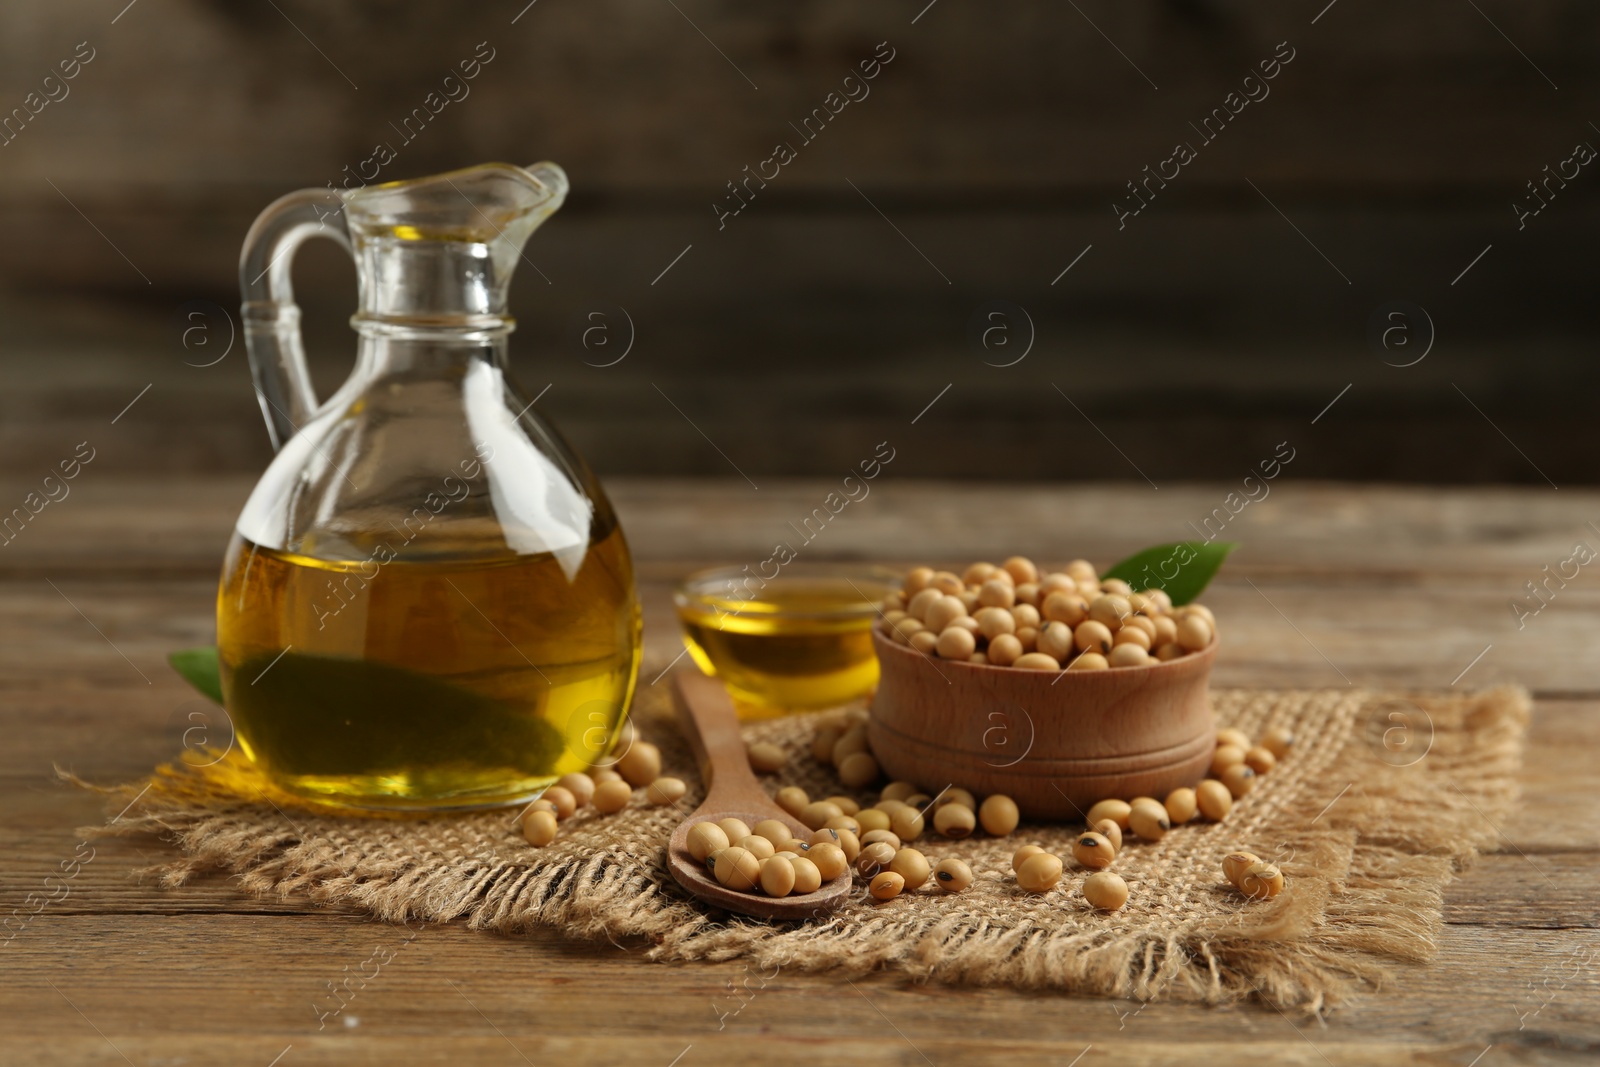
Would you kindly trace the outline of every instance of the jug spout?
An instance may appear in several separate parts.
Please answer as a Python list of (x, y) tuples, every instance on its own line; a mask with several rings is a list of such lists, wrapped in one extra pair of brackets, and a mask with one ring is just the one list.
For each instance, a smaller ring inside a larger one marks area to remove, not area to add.
[(561, 167), (547, 162), (526, 167), (493, 163), (422, 178), (366, 187), (345, 194), (345, 214), (361, 287), (360, 309), (353, 321), (358, 329), (439, 325), (510, 329), (504, 314), (509, 283), (528, 237), (563, 204), (569, 184)]
[(319, 236), (333, 239), (353, 253), (358, 275), (359, 307), (351, 322), (367, 338), (417, 342), (439, 348), (488, 344), (503, 352), (505, 336), (515, 325), (505, 313), (509, 283), (526, 240), (563, 202), (569, 186), (563, 170), (551, 162), (524, 167), (492, 163), (429, 177), (340, 192), (341, 210), (329, 212), (327, 190), (304, 190), (281, 197), (258, 217), (248, 236), (240, 260), (243, 324), (257, 390), (275, 447), (282, 447), (318, 409), (304, 357), (291, 277), (293, 254), (305, 240)]

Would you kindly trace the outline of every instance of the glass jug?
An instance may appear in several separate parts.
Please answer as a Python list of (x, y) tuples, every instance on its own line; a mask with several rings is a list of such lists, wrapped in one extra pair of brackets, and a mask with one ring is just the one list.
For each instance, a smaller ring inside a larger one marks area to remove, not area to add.
[[(586, 464), (539, 414), (508, 374), (506, 293), (526, 238), (562, 204), (568, 185), (562, 169), (547, 163), (524, 168), (499, 163), (337, 194), (311, 189), (280, 198), (254, 222), (241, 256), (242, 316), (255, 385), (277, 454), (245, 505), (227, 553), (218, 599), (218, 639), (224, 695), (243, 751), (280, 787), (305, 798), (350, 807), (397, 809), (479, 808), (525, 800), (566, 772), (584, 770), (609, 751), (633, 695), (640, 648), (640, 617), (629, 552), (611, 506)], [(350, 378), (323, 403), (312, 394), (290, 279), (290, 260), (304, 239), (329, 236), (352, 253), (359, 280), (358, 356)]]

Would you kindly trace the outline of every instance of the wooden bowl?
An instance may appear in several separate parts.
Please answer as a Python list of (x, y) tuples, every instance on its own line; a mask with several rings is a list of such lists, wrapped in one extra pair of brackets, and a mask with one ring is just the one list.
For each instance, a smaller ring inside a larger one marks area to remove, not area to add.
[(882, 672), (867, 729), (874, 756), (889, 779), (911, 781), (931, 795), (951, 784), (979, 795), (1002, 793), (1014, 799), (1025, 818), (1076, 821), (1098, 800), (1146, 795), (1162, 799), (1173, 789), (1194, 785), (1206, 775), (1215, 749), (1215, 725), (1208, 697), (1208, 680), (1218, 642), (1200, 652), (1151, 666), (1090, 671), (1043, 672), (932, 658), (886, 638), (879, 624), (872, 633)]

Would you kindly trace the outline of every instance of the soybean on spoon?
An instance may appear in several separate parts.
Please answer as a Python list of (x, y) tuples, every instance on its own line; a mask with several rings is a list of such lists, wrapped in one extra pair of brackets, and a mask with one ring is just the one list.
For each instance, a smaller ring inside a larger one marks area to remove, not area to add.
[(833, 910), (846, 900), (852, 881), (849, 869), (811, 893), (778, 898), (766, 896), (757, 890), (741, 891), (726, 888), (688, 851), (688, 832), (696, 823), (737, 817), (751, 827), (763, 820), (776, 819), (787, 825), (799, 840), (806, 840), (811, 832), (769, 798), (750, 768), (733, 703), (721, 682), (690, 667), (676, 672), (672, 681), (680, 725), (696, 757), (707, 791), (704, 801), (674, 832), (667, 847), (667, 865), (676, 881), (694, 897), (723, 909), (762, 918), (801, 920)]

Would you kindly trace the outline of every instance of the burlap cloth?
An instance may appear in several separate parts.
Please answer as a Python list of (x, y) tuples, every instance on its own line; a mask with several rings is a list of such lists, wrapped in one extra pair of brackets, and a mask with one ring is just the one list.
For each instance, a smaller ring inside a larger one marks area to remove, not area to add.
[[(625, 812), (605, 817), (589, 809), (564, 822), (556, 842), (539, 851), (524, 844), (508, 811), (422, 818), (345, 817), (300, 807), (269, 791), (237, 753), (209, 767), (165, 765), (148, 781), (114, 789), (113, 806), (149, 788), (120, 821), (88, 833), (160, 832), (176, 842), (182, 855), (152, 869), (171, 887), (209, 869), (230, 872), (247, 891), (359, 906), (386, 920), (465, 921), (470, 927), (515, 936), (546, 926), (580, 938), (646, 939), (657, 961), (746, 959), (756, 966), (854, 975), (881, 968), (921, 979), (1150, 999), (1160, 997), (1217, 1002), (1253, 995), (1275, 1004), (1319, 1011), (1383, 980), (1397, 962), (1425, 960), (1434, 952), (1443, 890), (1463, 863), (1494, 839), (1513, 802), (1530, 699), (1520, 690), (1498, 689), (1473, 695), (1385, 694), (1366, 691), (1214, 691), (1217, 720), (1256, 736), (1273, 725), (1292, 729), (1296, 747), (1223, 822), (1178, 827), (1157, 844), (1129, 841), (1114, 867), (1132, 888), (1127, 907), (1109, 915), (1090, 910), (1078, 889), (1085, 874), (1070, 861), (1063, 883), (1044, 896), (1019, 892), (1009, 868), (1012, 851), (1030, 841), (1068, 857), (1073, 827), (1025, 825), (1007, 839), (919, 840), (930, 861), (954, 855), (970, 863), (977, 880), (963, 895), (945, 895), (930, 884), (888, 903), (873, 902), (859, 885), (851, 901), (825, 920), (786, 926), (708, 910), (685, 896), (663, 866), (663, 848), (675, 824), (700, 801), (698, 775), (673, 722), (665, 683), (641, 690), (634, 721), (663, 750), (665, 770), (692, 783), (678, 807), (646, 807), (640, 790)], [(747, 725), (747, 740), (773, 740), (792, 754), (786, 770), (769, 778), (769, 789), (798, 783), (815, 798), (846, 791), (809, 753), (811, 715)], [(1220, 858), (1242, 847), (1280, 865), (1288, 888), (1271, 902), (1247, 902), (1220, 875)]]

